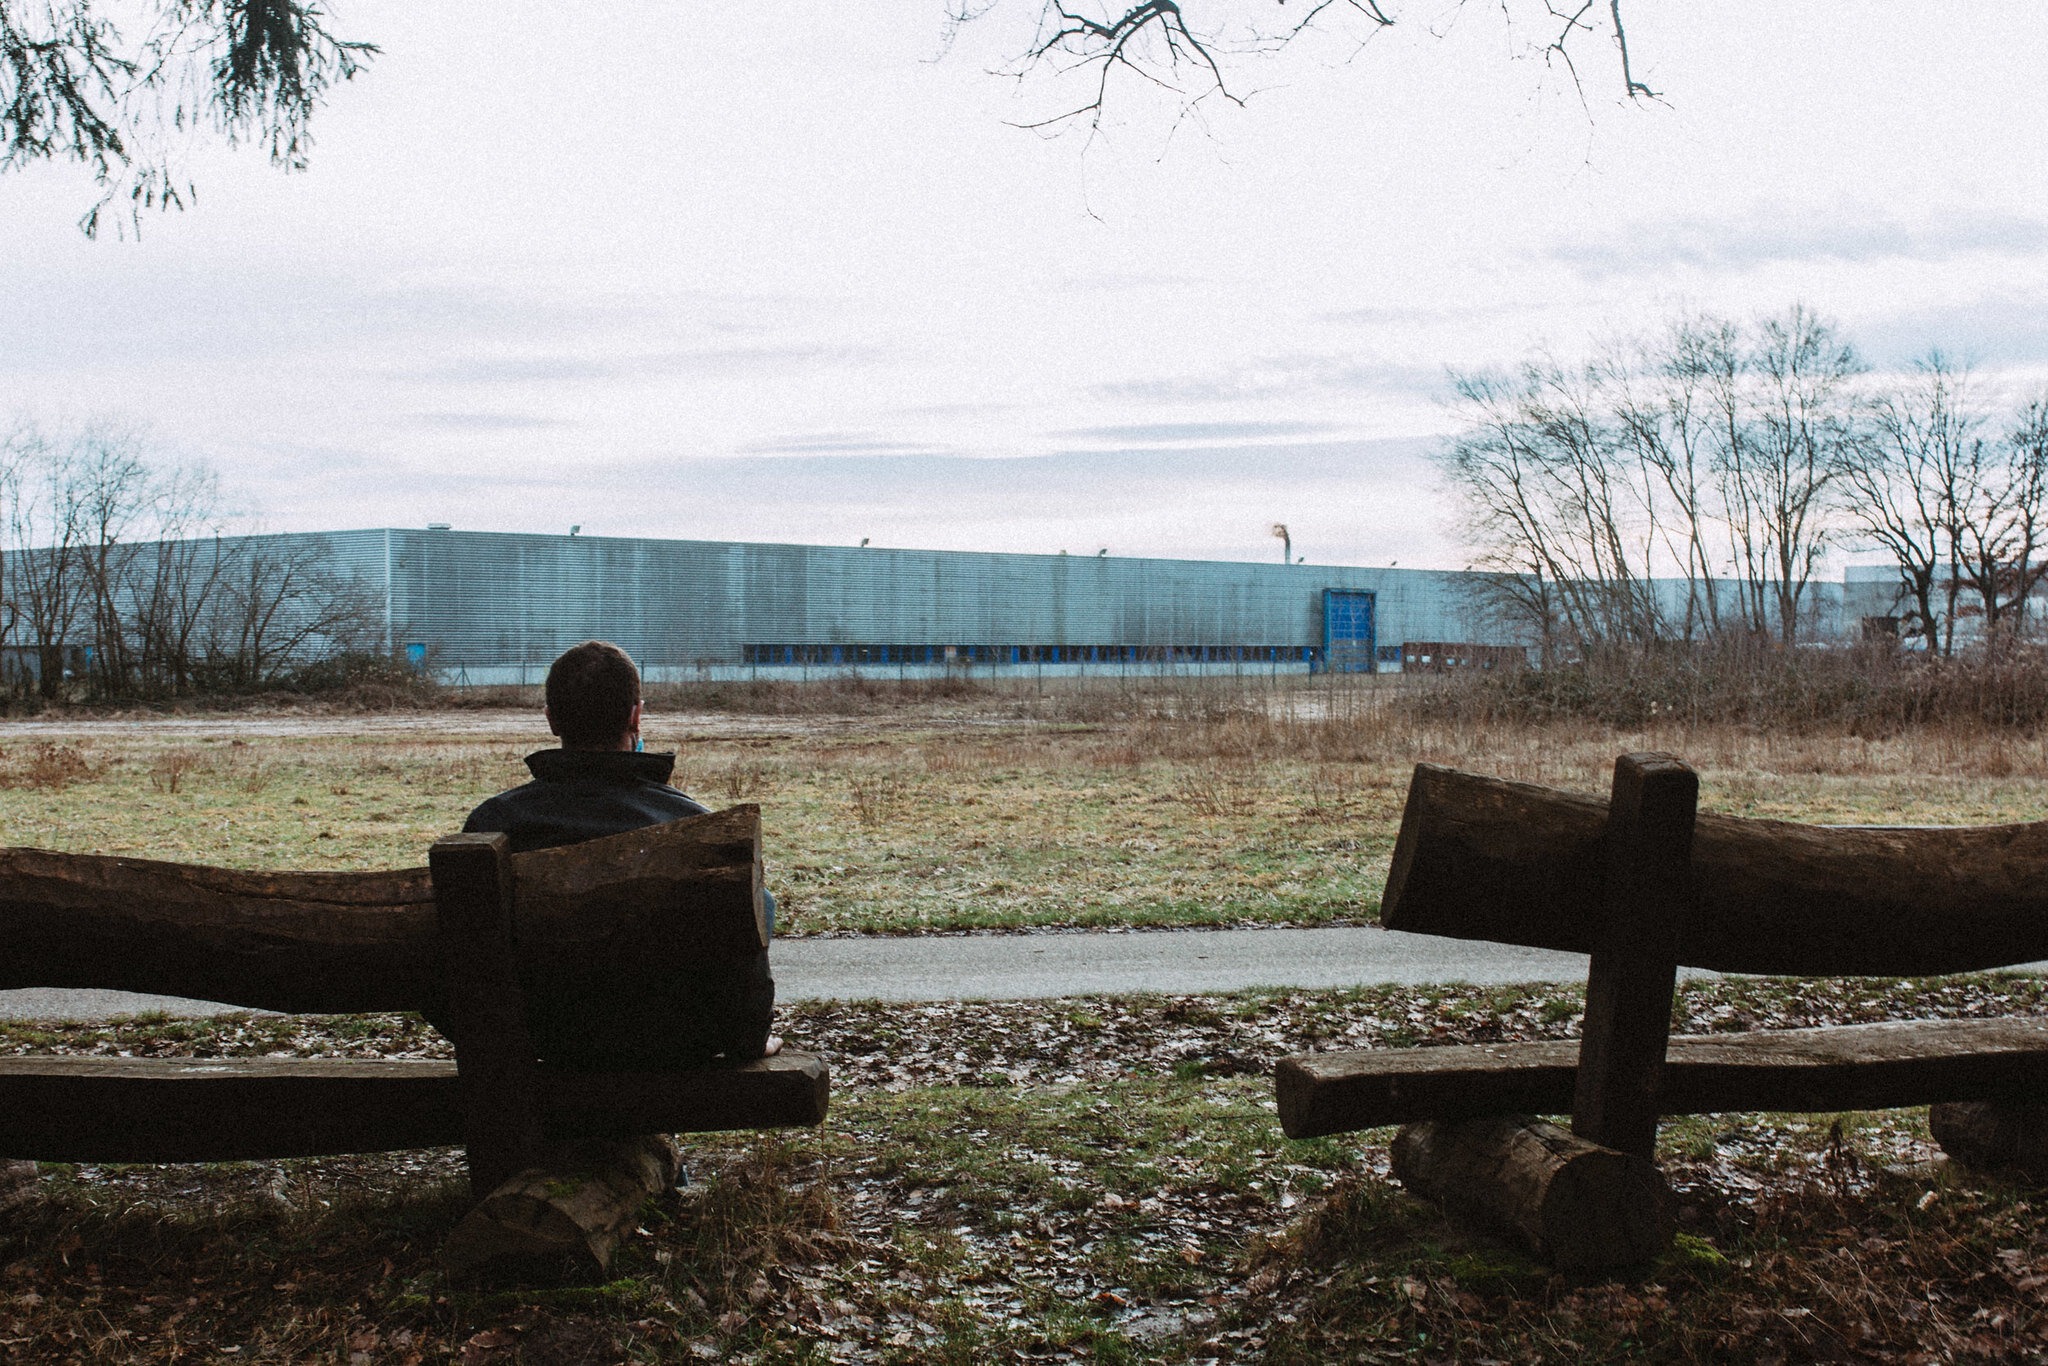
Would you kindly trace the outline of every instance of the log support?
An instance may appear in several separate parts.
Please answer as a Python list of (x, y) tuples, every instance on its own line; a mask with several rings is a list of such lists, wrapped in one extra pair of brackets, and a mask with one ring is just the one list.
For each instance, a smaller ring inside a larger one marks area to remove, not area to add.
[(441, 1261), (453, 1276), (468, 1277), (492, 1272), (555, 1269), (600, 1276), (608, 1271), (622, 1232), (648, 1198), (672, 1188), (679, 1172), (679, 1156), (667, 1137), (644, 1137), (553, 1146), (535, 1166), (519, 1171), (485, 1197), (452, 1231), (442, 1247)]
[(1506, 1237), (1559, 1270), (1574, 1274), (1602, 1274), (1654, 1261), (1670, 1244), (1669, 1193), (1661, 1173), (1649, 1160), (1596, 1145), (1548, 1123), (1519, 1116), (1488, 1116), (1460, 1121), (1424, 1121), (1403, 1127), (1392, 1144), (1393, 1173), (1412, 1191), (1444, 1206), (1448, 1212)]
[(1930, 1108), (1929, 1123), (1933, 1136), (1950, 1158), (1963, 1165), (1980, 1169), (2014, 1171), (2036, 1181), (2048, 1181), (2048, 1105), (1971, 1101), (1936, 1104)]

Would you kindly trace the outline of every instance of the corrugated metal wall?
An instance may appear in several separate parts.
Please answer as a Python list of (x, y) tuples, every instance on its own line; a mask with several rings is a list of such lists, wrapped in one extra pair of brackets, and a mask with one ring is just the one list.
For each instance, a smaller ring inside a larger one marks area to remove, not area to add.
[(564, 647), (592, 635), (614, 640), (651, 666), (687, 667), (741, 664), (750, 645), (1159, 647), (1180, 646), (1313, 647), (1321, 645), (1323, 589), (1374, 592), (1381, 640), (1469, 638), (1465, 575), (1445, 572), (1179, 560), (1025, 555), (394, 529), (322, 534), (341, 565), (382, 589), (387, 585), (392, 645), (425, 644), (444, 668), (541, 669)]

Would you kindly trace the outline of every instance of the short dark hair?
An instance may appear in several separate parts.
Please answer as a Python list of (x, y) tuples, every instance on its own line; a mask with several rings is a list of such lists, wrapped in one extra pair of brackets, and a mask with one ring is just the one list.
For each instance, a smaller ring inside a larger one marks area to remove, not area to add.
[(632, 659), (619, 647), (606, 641), (588, 640), (565, 651), (551, 666), (545, 684), (546, 703), (553, 725), (566, 747), (595, 747), (615, 743), (629, 728), (633, 706), (641, 700), (641, 679)]

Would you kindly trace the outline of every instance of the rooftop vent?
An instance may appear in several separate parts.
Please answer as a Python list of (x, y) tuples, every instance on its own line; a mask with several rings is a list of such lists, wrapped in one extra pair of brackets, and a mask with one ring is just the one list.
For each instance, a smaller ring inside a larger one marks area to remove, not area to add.
[(452, 524), (445, 522), (434, 522), (427, 525), (427, 530), (432, 531), (448, 531), (452, 529)]

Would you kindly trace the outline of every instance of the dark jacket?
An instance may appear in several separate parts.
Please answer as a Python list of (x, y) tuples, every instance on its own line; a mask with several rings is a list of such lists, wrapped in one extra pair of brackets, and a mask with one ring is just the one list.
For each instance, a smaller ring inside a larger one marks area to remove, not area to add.
[(560, 846), (705, 813), (709, 809), (668, 784), (676, 756), (665, 753), (548, 749), (529, 755), (525, 761), (535, 780), (488, 799), (471, 811), (464, 832), (504, 832), (510, 836), (513, 853)]
[[(648, 967), (621, 944), (629, 961), (581, 965), (582, 971), (558, 973), (527, 985), (526, 1011), (535, 1049), (543, 1063), (576, 1070), (662, 1070), (703, 1067), (719, 1057), (738, 1062), (761, 1057), (769, 1031), (775, 993), (765, 948), (744, 957), (707, 960), (636, 983), (632, 976)], [(506, 832), (514, 854), (550, 848), (706, 813), (707, 808), (666, 783), (674, 766), (674, 754), (552, 749), (530, 754), (525, 761), (535, 780), (486, 800), (468, 816), (465, 832)], [(561, 987), (576, 978), (593, 979), (582, 986)]]

